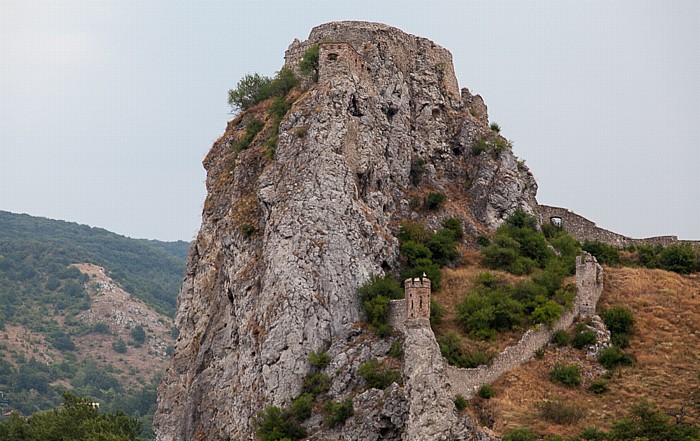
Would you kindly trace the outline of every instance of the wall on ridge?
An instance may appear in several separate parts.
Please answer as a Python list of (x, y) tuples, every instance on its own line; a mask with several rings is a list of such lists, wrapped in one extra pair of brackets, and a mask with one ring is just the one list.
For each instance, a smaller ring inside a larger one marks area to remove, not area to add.
[(696, 246), (700, 246), (700, 242), (680, 240), (675, 236), (661, 236), (639, 239), (630, 238), (620, 234), (609, 231), (599, 227), (593, 222), (565, 208), (542, 205), (538, 205), (538, 210), (539, 220), (541, 224), (550, 223), (555, 224), (561, 221), (561, 227), (577, 239), (582, 242), (586, 240), (593, 241), (598, 241), (612, 246), (623, 247), (631, 245), (657, 245), (666, 246), (681, 243), (688, 243)]

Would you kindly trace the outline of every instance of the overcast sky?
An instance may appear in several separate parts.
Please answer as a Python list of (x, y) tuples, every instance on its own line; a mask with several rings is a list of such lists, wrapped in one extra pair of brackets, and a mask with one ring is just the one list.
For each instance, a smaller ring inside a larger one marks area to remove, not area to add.
[(607, 228), (634, 237), (671, 234), (687, 239), (700, 239), (698, 199), (700, 155), (700, 1), (572, 1), (345, 1), (128, 1), (0, 0), (0, 209), (60, 219), (101, 227), (132, 237), (168, 240), (192, 240), (198, 230), (205, 193), (202, 159), (231, 117), (226, 94), (246, 72), (271, 75), (282, 66), (284, 51), (294, 38), (305, 39), (312, 27), (328, 21), (361, 20), (382, 22), (437, 42), (452, 52), (459, 84), (484, 97), (491, 118), (513, 142), (516, 154), (526, 160), (539, 183), (538, 202), (567, 207)]

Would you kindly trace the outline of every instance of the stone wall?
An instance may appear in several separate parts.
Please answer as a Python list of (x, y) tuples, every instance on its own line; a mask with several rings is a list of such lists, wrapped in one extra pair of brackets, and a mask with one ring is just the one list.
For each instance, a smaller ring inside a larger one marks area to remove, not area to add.
[(578, 308), (574, 306), (572, 310), (565, 312), (550, 330), (545, 324), (534, 330), (528, 330), (516, 345), (508, 347), (495, 358), (489, 366), (484, 365), (470, 369), (459, 368), (449, 365), (447, 367), (447, 373), (454, 395), (460, 394), (466, 398), (472, 398), (481, 386), (491, 383), (508, 371), (517, 367), (532, 358), (535, 352), (547, 344), (557, 330), (569, 328), (578, 315)]
[(392, 329), (398, 332), (405, 332), (406, 312), (406, 299), (401, 299), (397, 300), (390, 300), (388, 322)]
[(572, 309), (564, 313), (551, 329), (545, 325), (540, 325), (537, 329), (529, 330), (525, 333), (518, 343), (505, 349), (488, 366), (484, 365), (470, 369), (459, 368), (447, 365), (447, 374), (454, 394), (460, 394), (467, 398), (472, 398), (481, 386), (491, 383), (503, 374), (531, 359), (537, 350), (549, 343), (556, 331), (566, 329), (571, 326), (576, 318), (581, 315), (589, 316), (595, 314), (595, 308), (603, 289), (603, 269), (597, 263), (594, 256), (584, 252), (582, 256), (577, 257), (576, 275), (577, 283), (577, 292)]
[(555, 224), (561, 221), (561, 227), (577, 239), (582, 242), (586, 240), (602, 242), (612, 246), (623, 247), (630, 245), (657, 245), (666, 246), (679, 243), (688, 243), (696, 246), (700, 246), (700, 242), (696, 241), (686, 241), (680, 240), (675, 236), (661, 236), (639, 239), (630, 238), (599, 227), (593, 222), (565, 208), (542, 205), (538, 205), (538, 212), (540, 224), (549, 223)]
[(595, 315), (595, 308), (603, 290), (603, 269), (597, 262), (596, 257), (584, 251), (581, 255), (576, 257), (576, 283), (577, 289), (576, 304), (579, 310), (580, 315), (588, 317)]
[(357, 75), (361, 78), (365, 76), (367, 68), (361, 57), (350, 43), (340, 42), (338, 43), (323, 43), (319, 44), (319, 82), (337, 75)]

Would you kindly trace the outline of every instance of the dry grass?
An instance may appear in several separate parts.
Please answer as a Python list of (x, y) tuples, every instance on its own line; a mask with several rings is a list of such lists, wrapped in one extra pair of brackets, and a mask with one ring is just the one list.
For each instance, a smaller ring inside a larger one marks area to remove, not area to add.
[(469, 338), (465, 333), (463, 328), (457, 321), (456, 310), (458, 304), (462, 302), (468, 292), (474, 287), (477, 276), (484, 272), (491, 272), (511, 283), (515, 283), (528, 279), (528, 276), (515, 276), (506, 272), (492, 270), (479, 266), (481, 252), (463, 248), (459, 250), (462, 256), (461, 266), (455, 269), (443, 268), (442, 273), (442, 289), (438, 292), (433, 293), (432, 296), (446, 311), (441, 323), (433, 328), (437, 339), (450, 332), (458, 333), (462, 338), (466, 349), (478, 349), (499, 352), (509, 346), (517, 343), (522, 336), (523, 330), (498, 334), (494, 340), (482, 341)]
[[(499, 434), (526, 425), (542, 435), (572, 436), (588, 425), (608, 429), (613, 421), (625, 415), (630, 405), (642, 398), (655, 402), (662, 411), (672, 412), (685, 404), (689, 415), (685, 421), (699, 423), (698, 414), (687, 406), (694, 394), (700, 394), (700, 280), (697, 276), (685, 277), (659, 270), (623, 268), (606, 268), (605, 289), (598, 309), (622, 304), (633, 312), (637, 320), (636, 331), (630, 342), (630, 351), (637, 359), (637, 365), (616, 370), (609, 382), (610, 391), (600, 395), (595, 395), (586, 391), (587, 385), (601, 375), (596, 360), (586, 359), (585, 353), (569, 348), (549, 347), (544, 359), (535, 359), (502, 377), (494, 385), (498, 394), (489, 404), (493, 407), (494, 428)], [(538, 413), (537, 404), (545, 400), (556, 400), (579, 403), (587, 417), (577, 423), (561, 426), (542, 420)], [(577, 362), (583, 364), (584, 384), (579, 388), (571, 389), (551, 383), (548, 370), (557, 362)]]

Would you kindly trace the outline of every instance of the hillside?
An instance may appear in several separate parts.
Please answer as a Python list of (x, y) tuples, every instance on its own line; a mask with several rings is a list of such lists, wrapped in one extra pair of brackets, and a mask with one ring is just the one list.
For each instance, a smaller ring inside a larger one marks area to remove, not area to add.
[(145, 435), (150, 433), (150, 419), (154, 410), (157, 383), (172, 348), (176, 336), (171, 315), (184, 269), (184, 254), (189, 245), (183, 242), (167, 243), (131, 239), (103, 230), (66, 222), (0, 212), (0, 389), (3, 393), (4, 410), (13, 409), (26, 415), (58, 405), (61, 401), (60, 391), (65, 390), (95, 399), (109, 410), (120, 410), (143, 417)]
[[(698, 275), (684, 276), (659, 270), (605, 267), (605, 288), (598, 310), (621, 304), (632, 311), (636, 319), (635, 330), (628, 350), (636, 360), (635, 365), (616, 368), (607, 381), (608, 391), (598, 395), (586, 389), (594, 381), (604, 377), (596, 360), (586, 356), (585, 351), (550, 345), (541, 359), (535, 359), (510, 372), (493, 384), (497, 396), (489, 400), (475, 400), (474, 413), (488, 420), (498, 434), (520, 427), (527, 427), (542, 435), (574, 436), (584, 428), (593, 426), (607, 430), (613, 422), (627, 415), (630, 407), (643, 399), (653, 403), (662, 411), (671, 415), (684, 415), (683, 423), (700, 424), (700, 314), (700, 279)], [(587, 365), (592, 377), (584, 376), (582, 386), (571, 388), (553, 383), (549, 377), (552, 365), (563, 362)], [(566, 424), (554, 424), (541, 416), (537, 407), (547, 400), (554, 402), (575, 403), (579, 408), (580, 414), (576, 421)]]
[(169, 243), (131, 239), (102, 229), (74, 223), (0, 211), (0, 269), (11, 283), (17, 284), (13, 290), (21, 289), (26, 281), (28, 287), (38, 281), (47, 282), (50, 275), (56, 276), (70, 264), (88, 262), (104, 267), (113, 279), (123, 286), (126, 290), (147, 303), (163, 314), (172, 317), (175, 311), (177, 293), (184, 271), (183, 262), (190, 244), (181, 241)]

